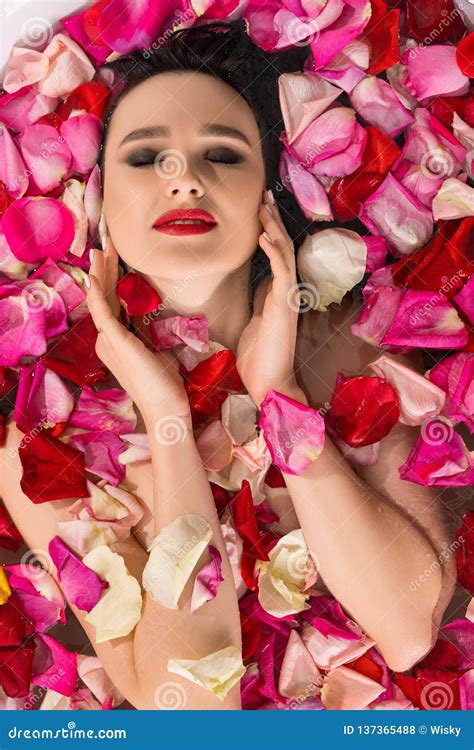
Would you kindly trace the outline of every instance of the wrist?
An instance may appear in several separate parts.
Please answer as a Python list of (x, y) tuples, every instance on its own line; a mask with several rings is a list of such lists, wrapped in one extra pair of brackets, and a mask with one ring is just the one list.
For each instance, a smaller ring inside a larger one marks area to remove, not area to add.
[(308, 405), (306, 398), (302, 401), (274, 389), (270, 389), (260, 405), (259, 427), (263, 430), (264, 438), (271, 455), (272, 461), (283, 473), (292, 474), (302, 474), (310, 464), (316, 460), (323, 450), (325, 439), (325, 423), (322, 414)]
[(189, 406), (158, 403), (150, 403), (140, 409), (144, 423), (148, 432), (156, 430), (161, 425), (164, 430), (168, 424), (170, 429), (173, 424), (191, 432), (193, 431), (192, 418), (191, 410)]
[[(304, 391), (296, 382), (288, 384), (285, 384), (280, 387), (272, 389), (283, 395), (296, 401), (308, 407), (308, 400)], [(251, 393), (252, 398), (258, 409), (260, 409), (261, 404), (270, 389), (270, 386), (265, 392), (254, 396)]]

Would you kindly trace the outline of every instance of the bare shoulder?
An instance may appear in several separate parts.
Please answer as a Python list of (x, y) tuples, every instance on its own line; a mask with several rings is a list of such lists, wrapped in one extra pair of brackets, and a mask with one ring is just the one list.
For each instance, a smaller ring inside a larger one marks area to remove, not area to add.
[[(310, 400), (320, 403), (329, 402), (335, 386), (337, 372), (342, 371), (346, 376), (374, 373), (367, 366), (384, 351), (364, 341), (352, 333), (351, 326), (356, 321), (361, 309), (361, 303), (354, 301), (348, 293), (339, 305), (332, 305), (324, 312), (313, 310), (304, 313), (298, 329), (295, 363), (297, 379)], [(395, 359), (419, 372), (423, 372), (423, 361), (420, 353), (415, 351), (404, 355), (390, 355)]]

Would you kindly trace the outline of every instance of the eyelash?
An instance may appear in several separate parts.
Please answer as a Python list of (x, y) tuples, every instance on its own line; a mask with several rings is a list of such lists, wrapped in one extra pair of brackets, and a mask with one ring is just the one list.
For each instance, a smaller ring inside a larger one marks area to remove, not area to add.
[[(158, 154), (157, 152), (147, 151), (141, 151), (129, 157), (126, 161), (128, 165), (134, 168), (141, 168), (153, 165)], [(222, 163), (232, 165), (240, 163), (244, 160), (242, 156), (230, 149), (222, 148), (220, 149), (213, 149), (210, 151), (219, 151), (224, 152), (230, 156), (230, 158), (212, 159), (208, 159), (213, 163)]]

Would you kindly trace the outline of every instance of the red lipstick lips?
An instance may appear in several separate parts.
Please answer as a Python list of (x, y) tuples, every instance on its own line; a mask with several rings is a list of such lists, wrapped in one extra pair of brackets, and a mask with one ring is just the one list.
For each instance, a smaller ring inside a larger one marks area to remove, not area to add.
[(156, 220), (153, 226), (156, 230), (166, 234), (179, 235), (199, 234), (211, 231), (215, 227), (217, 223), (214, 217), (206, 211), (199, 209), (176, 209), (164, 213)]

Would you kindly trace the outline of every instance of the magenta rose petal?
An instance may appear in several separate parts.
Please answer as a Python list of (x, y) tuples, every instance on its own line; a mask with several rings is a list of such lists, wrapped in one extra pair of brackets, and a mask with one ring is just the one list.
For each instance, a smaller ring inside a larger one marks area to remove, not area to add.
[(34, 264), (49, 257), (55, 260), (63, 259), (70, 247), (74, 238), (74, 220), (70, 211), (58, 200), (48, 197), (25, 197), (14, 202), (7, 209), (3, 217), (2, 229), (12, 251), (17, 258), (25, 262)]
[(101, 596), (104, 589), (108, 588), (109, 584), (103, 580), (68, 549), (60, 537), (56, 536), (51, 541), (48, 548), (51, 558), (58, 571), (58, 579), (68, 603), (83, 611), (89, 612), (95, 607)]

